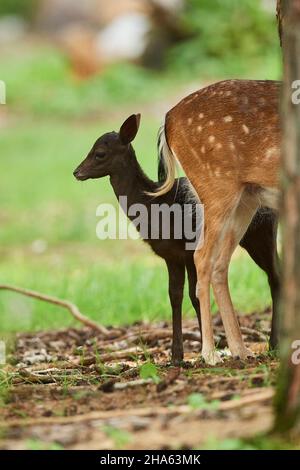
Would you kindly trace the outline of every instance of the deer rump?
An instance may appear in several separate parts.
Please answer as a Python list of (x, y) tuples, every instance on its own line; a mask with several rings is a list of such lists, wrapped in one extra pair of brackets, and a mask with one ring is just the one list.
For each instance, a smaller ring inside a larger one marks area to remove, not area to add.
[(281, 83), (272, 81), (230, 80), (217, 83), (200, 90), (185, 98), (167, 113), (164, 126), (160, 136), (160, 152), (159, 175), (163, 182), (156, 195), (160, 196), (170, 190), (174, 183), (176, 160), (180, 163), (188, 178), (193, 189), (204, 206), (204, 244), (195, 251), (195, 262), (198, 280), (198, 295), (202, 311), (202, 324), (203, 338), (202, 355), (208, 363), (215, 364), (220, 358), (214, 347), (209, 292), (211, 283), (221, 313), (229, 347), (233, 355), (244, 359), (252, 353), (244, 345), (230, 296), (228, 284), (228, 267), (233, 251), (240, 242), (258, 209), (262, 207), (266, 207), (277, 210), (279, 197), (279, 169), (281, 138), (279, 111), (279, 102)]

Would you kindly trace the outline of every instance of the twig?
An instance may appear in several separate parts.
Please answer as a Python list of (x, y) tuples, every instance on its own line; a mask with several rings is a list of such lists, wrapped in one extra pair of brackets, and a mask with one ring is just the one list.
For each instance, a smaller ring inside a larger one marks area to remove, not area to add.
[(60, 299), (37, 292), (30, 290), (9, 285), (0, 284), (0, 290), (7, 290), (11, 291), (33, 298), (66, 308), (76, 320), (108, 337), (111, 337), (111, 332), (101, 325), (89, 319), (82, 314), (79, 310), (77, 306), (69, 301)]
[(267, 339), (265, 335), (259, 331), (251, 328), (241, 326), (241, 332), (246, 335), (249, 335), (255, 338), (256, 337), (264, 342), (267, 342)]
[(238, 400), (232, 400), (221, 403), (218, 409), (221, 411), (226, 411), (244, 407), (245, 406), (253, 405), (260, 402), (269, 400), (273, 398), (274, 396), (274, 390), (271, 388), (267, 388), (261, 391), (260, 391), (255, 394), (244, 397)]
[(146, 357), (147, 355), (151, 355), (156, 352), (161, 353), (161, 351), (158, 347), (150, 348), (145, 351), (136, 346), (123, 350), (119, 351), (115, 351), (111, 353), (107, 353), (99, 354), (99, 357), (95, 356), (88, 357), (81, 359), (75, 359), (75, 364), (87, 366), (89, 365), (96, 364), (98, 360), (102, 363), (116, 360), (121, 359), (132, 359), (137, 356), (141, 356)]
[[(43, 417), (33, 418), (15, 419), (8, 421), (0, 421), (0, 428), (15, 427), (23, 426), (24, 427), (40, 425), (48, 425), (73, 423), (72, 424), (98, 420), (107, 420), (113, 418), (125, 418), (131, 416), (137, 416), (141, 417), (148, 416), (163, 416), (185, 414), (192, 414), (194, 417), (197, 411), (186, 405), (178, 405), (180, 406), (166, 407), (153, 407), (126, 409), (122, 409), (106, 411), (95, 411), (81, 415), (61, 417)], [(233, 400), (220, 403), (216, 411), (227, 411), (262, 402), (272, 399), (274, 396), (274, 389), (268, 388), (254, 395), (244, 397), (238, 400)]]
[[(124, 341), (133, 342), (133, 343), (137, 341), (152, 342), (156, 340), (161, 340), (165, 339), (172, 338), (172, 334), (173, 334), (171, 329), (157, 329), (150, 332), (146, 330), (134, 333), (131, 333), (117, 338), (118, 342)], [(198, 333), (193, 331), (183, 330), (183, 340), (188, 340), (201, 342), (201, 335)]]
[(101, 390), (105, 392), (106, 393), (111, 393), (114, 391), (120, 391), (125, 390), (129, 388), (133, 388), (145, 385), (153, 384), (154, 383), (152, 379), (139, 379), (126, 382), (116, 382), (113, 378), (112, 380), (104, 382), (99, 388)]
[(29, 371), (25, 369), (19, 370), (19, 374), (22, 378), (24, 380), (27, 382), (34, 383), (42, 383), (46, 384), (55, 382), (56, 384), (56, 378), (52, 375), (36, 374)]

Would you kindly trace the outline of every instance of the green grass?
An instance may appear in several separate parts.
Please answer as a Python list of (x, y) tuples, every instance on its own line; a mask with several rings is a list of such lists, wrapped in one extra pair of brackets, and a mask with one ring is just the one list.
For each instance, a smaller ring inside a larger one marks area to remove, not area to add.
[[(85, 155), (95, 139), (106, 130), (119, 129), (120, 119), (104, 124), (71, 123), (31, 120), (27, 118), (26, 123), (19, 121), (12, 126), (1, 130), (0, 219), (0, 282), (11, 283), (75, 301), (84, 313), (101, 322), (115, 325), (131, 323), (137, 320), (170, 319), (170, 310), (167, 292), (167, 275), (164, 262), (150, 252), (148, 247), (140, 240), (115, 240), (101, 241), (96, 238), (95, 231), (97, 220), (95, 213), (97, 205), (102, 202), (117, 202), (107, 179), (79, 183), (72, 177), (72, 171)], [(0, 292), (1, 331), (37, 330), (43, 328), (54, 328), (76, 324), (66, 312), (56, 307), (10, 293)], [(271, 302), (265, 276), (244, 253), (233, 260), (231, 267), (230, 279), (234, 302), (237, 309), (246, 312), (263, 308)], [(155, 177), (156, 161), (156, 134), (159, 122), (144, 121), (135, 145), (139, 160), (150, 176)], [(188, 315), (194, 315), (187, 296), (184, 303), (184, 312)], [(45, 248), (42, 253), (37, 252), (36, 245)]]

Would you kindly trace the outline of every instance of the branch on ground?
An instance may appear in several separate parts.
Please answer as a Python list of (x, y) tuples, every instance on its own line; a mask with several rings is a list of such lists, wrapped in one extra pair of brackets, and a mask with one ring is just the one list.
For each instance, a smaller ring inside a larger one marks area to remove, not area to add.
[(63, 300), (47, 295), (34, 291), (10, 285), (0, 284), (0, 290), (7, 290), (18, 293), (22, 295), (36, 299), (56, 305), (64, 308), (68, 310), (75, 319), (85, 325), (93, 329), (107, 337), (111, 337), (111, 332), (103, 326), (89, 319), (81, 313), (76, 305), (67, 300)]

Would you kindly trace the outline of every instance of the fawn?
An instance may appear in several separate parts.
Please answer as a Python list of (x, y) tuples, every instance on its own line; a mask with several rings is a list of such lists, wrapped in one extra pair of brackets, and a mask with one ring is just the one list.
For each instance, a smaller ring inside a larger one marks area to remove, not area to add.
[(253, 354), (244, 346), (237, 318), (234, 311), (228, 286), (228, 267), (233, 252), (246, 231), (256, 211), (263, 206), (278, 211), (279, 197), (279, 171), (281, 138), (279, 106), (281, 83), (273, 81), (235, 80), (228, 80), (211, 85), (188, 96), (167, 113), (164, 126), (164, 148), (162, 152), (162, 162), (165, 168), (165, 181), (155, 195), (160, 196), (170, 190), (174, 183), (177, 158), (190, 181), (192, 187), (204, 205), (205, 216), (204, 243), (196, 249), (194, 257), (198, 277), (197, 292), (201, 306), (202, 334), (202, 354), (207, 363), (214, 364), (221, 359), (214, 347), (213, 330), (210, 306), (210, 284), (212, 285), (215, 297), (220, 310), (230, 350), (233, 355), (243, 359)]
[[(117, 198), (126, 195), (128, 199), (128, 208), (135, 203), (144, 204), (148, 209), (154, 203), (171, 205), (176, 203), (183, 207), (185, 203), (191, 201), (189, 188), (186, 177), (175, 180), (166, 194), (159, 196), (157, 201), (147, 193), (157, 192), (161, 183), (151, 181), (144, 173), (138, 162), (133, 148), (131, 144), (139, 130), (140, 115), (132, 115), (121, 126), (119, 133), (111, 132), (105, 134), (97, 140), (87, 156), (74, 172), (74, 176), (79, 180), (109, 176), (111, 184)], [(197, 275), (193, 259), (194, 251), (186, 249), (185, 238), (179, 239), (174, 238), (174, 230), (170, 230), (171, 235), (169, 239), (163, 239), (160, 232), (159, 239), (150, 239), (145, 240), (156, 254), (165, 260), (167, 266), (169, 278), (169, 296), (172, 309), (173, 334), (172, 349), (172, 363), (179, 364), (183, 358), (182, 319), (182, 303), (186, 269), (189, 283), (189, 295), (193, 306), (196, 312), (201, 331), (200, 306), (196, 294)], [(271, 345), (275, 347), (277, 340), (276, 320), (277, 314), (277, 305), (279, 290), (278, 258), (276, 246), (277, 218), (271, 210), (261, 210), (256, 215), (240, 244), (246, 249), (251, 257), (267, 273), (273, 301), (273, 315), (271, 337)], [(132, 219), (127, 211), (127, 216)], [(193, 211), (191, 217), (195, 216)]]

